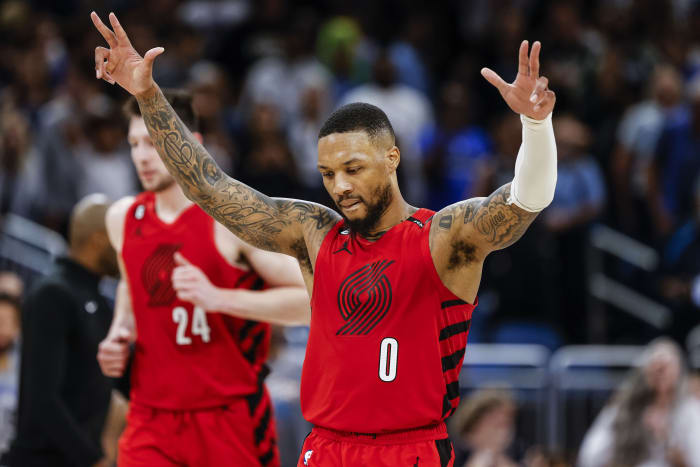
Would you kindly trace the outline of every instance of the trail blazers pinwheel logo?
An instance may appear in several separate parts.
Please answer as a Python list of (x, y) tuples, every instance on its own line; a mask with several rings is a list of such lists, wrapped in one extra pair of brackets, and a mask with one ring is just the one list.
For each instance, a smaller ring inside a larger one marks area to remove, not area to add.
[(384, 317), (390, 308), (392, 300), (392, 290), (391, 285), (384, 271), (396, 261), (381, 260), (362, 267), (351, 274), (343, 281), (339, 289), (337, 298), (339, 310), (342, 318), (346, 323), (337, 331), (336, 335), (367, 335)]
[(171, 304), (176, 298), (176, 294), (172, 286), (171, 275), (175, 265), (173, 254), (180, 249), (181, 244), (160, 244), (146, 260), (141, 271), (141, 277), (143, 285), (149, 297), (148, 306), (166, 306)]

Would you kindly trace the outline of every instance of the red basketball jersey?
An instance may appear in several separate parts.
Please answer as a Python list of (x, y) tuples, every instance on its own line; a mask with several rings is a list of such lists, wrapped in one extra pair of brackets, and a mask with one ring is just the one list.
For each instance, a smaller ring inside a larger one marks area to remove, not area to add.
[(421, 209), (410, 218), (392, 228), (377, 241), (371, 242), (350, 233), (342, 220), (332, 228), (323, 241), (315, 264), (311, 325), (301, 384), (301, 406), (305, 419), (316, 425), (341, 431), (376, 433), (404, 430), (439, 423), (452, 413), (459, 403), (459, 373), (463, 361), (471, 316), (474, 306), (458, 298), (443, 285), (434, 266), (429, 248), (429, 234), (432, 211)]
[(155, 194), (147, 191), (138, 196), (127, 213), (122, 254), (128, 278), (137, 331), (131, 377), (131, 399), (141, 404), (158, 408), (183, 410), (212, 407), (226, 404), (234, 397), (259, 393), (266, 370), (265, 366), (270, 338), (270, 328), (268, 324), (240, 319), (219, 313), (208, 312), (178, 299), (172, 286), (171, 275), (175, 266), (173, 254), (177, 251), (203, 271), (214, 285), (219, 287), (258, 289), (263, 287), (263, 280), (254, 271), (245, 271), (230, 265), (219, 252), (215, 244), (213, 219), (195, 204), (187, 209), (171, 224), (163, 223), (155, 213)]

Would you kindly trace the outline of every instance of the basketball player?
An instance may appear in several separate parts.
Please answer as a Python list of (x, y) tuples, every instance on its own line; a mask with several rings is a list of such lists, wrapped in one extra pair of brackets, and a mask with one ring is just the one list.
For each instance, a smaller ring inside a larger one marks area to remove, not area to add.
[(453, 465), (453, 451), (443, 423), (459, 403), (458, 374), (462, 364), (468, 331), (485, 256), (518, 240), (537, 215), (551, 202), (556, 182), (556, 153), (551, 117), (556, 95), (547, 88), (547, 79), (539, 76), (540, 42), (535, 42), (529, 55), (526, 40), (520, 46), (518, 75), (511, 85), (487, 68), (482, 75), (497, 88), (511, 109), (522, 115), (523, 139), (513, 180), (486, 198), (468, 199), (435, 213), (410, 206), (402, 198), (395, 173), (401, 157), (390, 122), (381, 110), (368, 104), (350, 104), (335, 111), (319, 131), (318, 164), (326, 188), (341, 213), (310, 202), (271, 198), (225, 175), (195, 137), (184, 126), (152, 78), (153, 61), (164, 49), (155, 47), (139, 57), (114, 14), (109, 15), (111, 30), (92, 12), (92, 20), (111, 48), (96, 48), (96, 77), (119, 84), (136, 97), (157, 151), (188, 197), (243, 239), (263, 249), (282, 252), (298, 258), (312, 301), (311, 327), (302, 376), (301, 401), (303, 414), (315, 427), (304, 443), (298, 465), (321, 466), (422, 466)]
[[(111, 242), (119, 254), (122, 279), (119, 285), (114, 319), (107, 338), (100, 344), (98, 359), (104, 373), (112, 377), (120, 377), (126, 366), (130, 342), (135, 341), (131, 375), (131, 401), (126, 428), (120, 440), (118, 457), (120, 466), (279, 466), (270, 399), (262, 383), (267, 371), (265, 364), (270, 338), (270, 326), (259, 320), (288, 324), (308, 322), (309, 313), (308, 298), (297, 263), (293, 258), (256, 249), (240, 240), (187, 199), (157, 154), (135, 100), (131, 98), (124, 107), (129, 123), (128, 137), (132, 158), (145, 192), (116, 202), (107, 212), (106, 223)], [(167, 98), (190, 128), (196, 127), (189, 94), (169, 91)]]

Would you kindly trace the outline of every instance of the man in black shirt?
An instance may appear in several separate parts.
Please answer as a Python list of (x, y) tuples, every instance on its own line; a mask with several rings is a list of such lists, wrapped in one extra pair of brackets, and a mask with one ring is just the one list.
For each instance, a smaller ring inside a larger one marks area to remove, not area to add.
[(100, 440), (110, 400), (112, 385), (109, 379), (103, 376), (95, 357), (99, 343), (107, 333), (112, 317), (111, 309), (99, 292), (98, 285), (102, 275), (117, 273), (116, 257), (107, 237), (104, 220), (108, 204), (103, 195), (91, 195), (76, 205), (71, 216), (70, 229), (70, 251), (67, 257), (59, 258), (53, 271), (41, 280), (28, 292), (23, 310), (21, 372), (17, 435), (3, 464), (13, 467), (69, 467), (106, 466)]

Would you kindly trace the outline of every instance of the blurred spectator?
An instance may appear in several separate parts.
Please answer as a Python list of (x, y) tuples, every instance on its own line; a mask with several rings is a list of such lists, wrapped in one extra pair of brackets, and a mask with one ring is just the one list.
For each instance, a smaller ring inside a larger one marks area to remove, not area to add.
[(611, 162), (612, 189), (615, 195), (610, 197), (615, 203), (615, 214), (618, 224), (623, 231), (632, 235), (641, 234), (641, 240), (649, 242), (651, 238), (651, 227), (648, 223), (649, 217), (647, 198), (647, 173), (659, 137), (668, 115), (679, 105), (683, 89), (682, 77), (674, 67), (667, 65), (661, 65), (656, 68), (650, 84), (650, 97), (630, 107), (625, 113), (617, 131), (617, 144)]
[(660, 293), (673, 308), (673, 322), (670, 333), (679, 342), (684, 342), (687, 334), (699, 322), (698, 315), (700, 308), (700, 176), (696, 181), (694, 189), (694, 212), (680, 224), (670, 237), (663, 250), (661, 271), (659, 281)]
[(0, 114), (0, 215), (10, 212), (25, 214), (32, 202), (36, 198), (42, 182), (38, 177), (39, 154), (34, 144), (29, 124), (24, 115), (14, 108), (14, 103), (6, 101), (1, 103)]
[(293, 158), (283, 131), (281, 120), (280, 109), (271, 104), (260, 103), (253, 106), (251, 113), (248, 131), (239, 139), (241, 146), (242, 160), (238, 173), (241, 180), (260, 191), (271, 196), (296, 197), (299, 187), (299, 183)]
[(332, 73), (331, 95), (334, 102), (338, 101), (352, 88), (366, 81), (370, 74), (370, 47), (357, 22), (353, 18), (339, 16), (331, 18), (321, 26), (318, 34), (317, 45), (317, 54), (320, 60)]
[(566, 458), (560, 454), (550, 452), (538, 446), (534, 446), (527, 451), (522, 463), (526, 467), (570, 467), (572, 464), (566, 460)]
[(688, 375), (688, 391), (691, 396), (700, 401), (700, 369), (696, 369)]
[(513, 395), (509, 390), (495, 389), (483, 389), (474, 393), (462, 402), (450, 423), (453, 436), (458, 437), (455, 444), (462, 448), (462, 461), (454, 464), (466, 467), (515, 467), (517, 463), (510, 451), (515, 437), (516, 402)]
[(400, 182), (407, 193), (406, 197), (409, 202), (419, 204), (425, 201), (425, 183), (421, 168), (420, 153), (418, 137), (423, 129), (432, 125), (433, 121), (432, 109), (427, 97), (414, 89), (399, 83), (396, 76), (396, 70), (385, 49), (378, 55), (373, 67), (373, 82), (358, 87), (347, 93), (339, 104), (343, 105), (354, 102), (366, 102), (379, 107), (386, 113), (394, 129), (397, 139), (397, 145), (401, 151)]
[(692, 188), (697, 176), (700, 172), (700, 159), (696, 156), (700, 151), (700, 76), (688, 85), (689, 106), (669, 117), (668, 122), (660, 136), (650, 168), (648, 185), (651, 211), (656, 233), (661, 236), (668, 235), (686, 213), (692, 212)]
[(88, 142), (77, 149), (75, 156), (80, 166), (81, 172), (78, 184), (78, 196), (83, 197), (89, 194), (98, 192), (106, 194), (108, 198), (114, 200), (135, 193), (137, 189), (136, 178), (127, 148), (123, 143), (125, 135), (121, 117), (116, 106), (110, 101), (105, 100), (102, 108), (96, 108), (87, 118), (85, 131)]
[(408, 16), (404, 22), (400, 38), (389, 47), (389, 55), (397, 70), (398, 79), (400, 83), (409, 86), (426, 95), (430, 93), (431, 79), (427, 68), (424, 63), (424, 53), (431, 37), (435, 35), (435, 25), (429, 11), (408, 12)]
[(327, 90), (330, 85), (330, 77), (327, 70), (312, 53), (310, 35), (314, 28), (315, 17), (311, 11), (303, 9), (290, 21), (281, 44), (283, 48), (281, 56), (268, 56), (261, 59), (252, 66), (247, 75), (240, 99), (240, 108), (244, 117), (250, 116), (255, 105), (262, 104), (273, 105), (281, 110), (281, 122), (286, 126), (301, 115), (302, 97), (304, 90), (310, 87), (320, 87)]
[(477, 183), (484, 175), (492, 161), (490, 138), (484, 130), (470, 122), (470, 103), (467, 89), (459, 83), (450, 82), (443, 87), (440, 97), (438, 123), (425, 129), (420, 139), (420, 150), (424, 158), (423, 166), (428, 185), (427, 201), (426, 207), (436, 211), (456, 202), (476, 196), (482, 196), (490, 194), (476, 191)]
[(0, 271), (0, 294), (5, 294), (17, 300), (22, 300), (24, 289), (24, 283), (20, 277), (15, 272), (9, 271)]
[(585, 328), (581, 324), (581, 318), (586, 315), (587, 278), (586, 273), (586, 246), (588, 242), (588, 230), (591, 224), (600, 214), (604, 205), (606, 193), (603, 176), (596, 162), (587, 152), (590, 142), (590, 130), (572, 115), (566, 114), (555, 118), (554, 125), (557, 142), (558, 160), (558, 181), (553, 202), (542, 214), (544, 224), (555, 237), (556, 246), (560, 260), (556, 290), (560, 294), (559, 309), (566, 312), (560, 313), (560, 321), (563, 326), (568, 339), (573, 342), (583, 342)]
[(55, 271), (39, 280), (28, 293), (23, 311), (21, 376), (17, 434), (10, 451), (3, 461), (6, 465), (26, 467), (53, 466), (107, 466), (101, 446), (101, 437), (112, 389), (110, 381), (102, 375), (96, 359), (98, 343), (107, 334), (112, 314), (109, 306), (99, 291), (100, 276), (108, 274), (115, 275), (117, 271), (116, 255), (109, 242), (105, 228), (105, 215), (108, 205), (103, 195), (92, 195), (81, 201), (73, 211), (70, 227), (70, 256), (58, 258)]
[(581, 467), (626, 466), (700, 466), (700, 402), (687, 394), (685, 383), (686, 372), (679, 347), (668, 339), (659, 339), (652, 342), (641, 357), (640, 365), (633, 369), (610, 402), (599, 415), (584, 439), (579, 455), (578, 463)]
[(546, 53), (541, 68), (546, 71), (550, 87), (557, 90), (557, 96), (570, 102), (577, 102), (588, 97), (581, 95), (584, 89), (584, 79), (588, 64), (591, 58), (591, 52), (585, 41), (585, 27), (582, 20), (583, 16), (581, 4), (571, 1), (549, 3), (546, 9), (547, 20), (543, 23), (545, 27), (542, 43), (547, 45)]
[(8, 450), (15, 433), (15, 426), (18, 395), (20, 360), (19, 340), (20, 328), (20, 304), (18, 298), (0, 291), (0, 455)]
[(234, 166), (234, 160), (237, 155), (237, 149), (230, 136), (235, 129), (236, 119), (232, 106), (228, 79), (222, 68), (212, 62), (199, 62), (191, 67), (189, 87), (192, 91), (193, 107), (197, 116), (197, 125), (203, 137), (203, 143), (225, 173), (231, 174)]
[(304, 189), (303, 199), (320, 202), (324, 197), (324, 190), (321, 177), (317, 167), (317, 148), (319, 131), (327, 116), (329, 105), (329, 98), (326, 87), (321, 83), (317, 86), (308, 86), (301, 95), (301, 116), (290, 123), (288, 138), (294, 159), (299, 171), (300, 181)]

